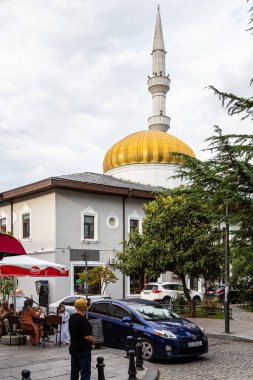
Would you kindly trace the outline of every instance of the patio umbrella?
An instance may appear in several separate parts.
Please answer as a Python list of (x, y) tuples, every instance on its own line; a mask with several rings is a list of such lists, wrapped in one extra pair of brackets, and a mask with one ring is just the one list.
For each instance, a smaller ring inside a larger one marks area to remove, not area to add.
[(6, 234), (0, 233), (0, 259), (1, 261), (3, 257), (10, 256), (22, 255), (26, 255), (26, 252), (21, 243), (15, 238)]
[(25, 256), (20, 256), (4, 257), (0, 264), (0, 277), (9, 276), (14, 276), (21, 277), (19, 276), (40, 277), (65, 277), (69, 275), (69, 271), (67, 266), (39, 259), (27, 255)]
[(65, 277), (69, 276), (69, 272), (68, 267), (63, 265), (39, 259), (26, 255), (18, 255), (20, 256), (4, 257), (0, 263), (0, 277), (13, 277), (14, 286), (13, 290), (14, 300), (14, 307), (16, 307), (16, 277), (21, 277), (25, 276), (34, 277)]

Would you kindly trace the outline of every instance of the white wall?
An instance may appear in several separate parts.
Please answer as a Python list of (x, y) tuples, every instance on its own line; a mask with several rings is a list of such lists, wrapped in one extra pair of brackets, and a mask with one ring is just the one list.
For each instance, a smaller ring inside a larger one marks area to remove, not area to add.
[(109, 175), (118, 178), (148, 185), (165, 187), (166, 188), (173, 188), (179, 186), (183, 182), (178, 178), (170, 178), (176, 173), (178, 166), (173, 164), (133, 164), (111, 169), (104, 174)]

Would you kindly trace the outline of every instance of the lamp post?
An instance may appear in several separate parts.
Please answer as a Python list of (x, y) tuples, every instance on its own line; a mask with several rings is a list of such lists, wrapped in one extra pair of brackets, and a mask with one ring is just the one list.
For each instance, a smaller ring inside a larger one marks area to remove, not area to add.
[(85, 261), (85, 280), (83, 285), (83, 289), (84, 293), (86, 296), (86, 300), (88, 300), (88, 263), (87, 265), (88, 254), (89, 253), (85, 252), (80, 256), (82, 257), (82, 261)]
[(225, 235), (225, 298), (224, 307), (225, 327), (225, 333), (229, 333), (230, 332), (229, 323), (229, 274), (229, 252), (230, 248), (229, 243), (229, 226), (228, 217), (229, 213), (228, 202), (228, 198), (226, 201), (226, 214)]

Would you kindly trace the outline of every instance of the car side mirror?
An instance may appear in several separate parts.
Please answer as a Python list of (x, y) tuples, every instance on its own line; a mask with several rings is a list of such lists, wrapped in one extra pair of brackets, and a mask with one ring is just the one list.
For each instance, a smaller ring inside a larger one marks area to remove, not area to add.
[(130, 324), (132, 324), (132, 320), (131, 317), (123, 317), (122, 320), (122, 322)]

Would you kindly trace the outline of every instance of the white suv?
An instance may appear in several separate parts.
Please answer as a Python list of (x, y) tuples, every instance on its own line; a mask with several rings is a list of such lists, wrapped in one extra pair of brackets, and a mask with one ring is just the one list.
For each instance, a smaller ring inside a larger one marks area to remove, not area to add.
[[(155, 282), (145, 284), (144, 288), (141, 293), (141, 299), (154, 300), (152, 301), (169, 302), (176, 298), (180, 295), (184, 296), (184, 292), (183, 287), (180, 283), (176, 282), (163, 282), (161, 283)], [(199, 302), (204, 299), (203, 298), (203, 293), (200, 293), (193, 290), (189, 289), (191, 298), (192, 298), (195, 303)]]

